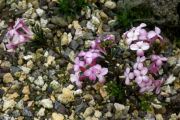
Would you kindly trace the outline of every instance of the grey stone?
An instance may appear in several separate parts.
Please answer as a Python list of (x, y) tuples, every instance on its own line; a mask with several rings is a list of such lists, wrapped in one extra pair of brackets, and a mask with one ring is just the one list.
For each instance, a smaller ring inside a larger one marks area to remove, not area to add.
[(62, 114), (66, 114), (66, 109), (64, 105), (57, 101), (55, 101), (54, 105), (54, 109), (58, 112)]
[(21, 70), (20, 68), (15, 66), (11, 66), (10, 70), (11, 70), (12, 73), (15, 73)]
[(92, 32), (89, 31), (89, 32), (84, 33), (82, 37), (82, 39), (89, 40), (94, 40), (95, 38)]
[(82, 102), (81, 104), (75, 107), (75, 112), (78, 113), (85, 111), (85, 110), (88, 106), (86, 103)]
[(16, 118), (19, 116), (20, 116), (20, 112), (17, 110), (16, 110), (12, 112), (12, 116)]
[(2, 89), (0, 89), (0, 97), (1, 99), (4, 94), (6, 92)]
[(71, 49), (76, 50), (79, 46), (78, 40), (72, 40), (70, 44), (70, 48), (73, 48)]
[(53, 16), (51, 19), (51, 21), (52, 23), (57, 25), (61, 27), (65, 27), (69, 24), (68, 23), (63, 17)]
[(86, 27), (87, 21), (88, 20), (82, 20), (80, 23), (81, 27)]
[(24, 108), (22, 112), (22, 114), (23, 116), (32, 117), (33, 115), (31, 111), (30, 112), (29, 108)]

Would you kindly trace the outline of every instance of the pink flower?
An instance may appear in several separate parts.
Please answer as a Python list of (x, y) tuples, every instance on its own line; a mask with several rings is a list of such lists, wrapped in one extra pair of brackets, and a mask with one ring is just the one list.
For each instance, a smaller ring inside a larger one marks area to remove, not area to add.
[(84, 67), (85, 65), (84, 61), (80, 61), (78, 56), (77, 58), (76, 56), (75, 60), (74, 64), (75, 62), (74, 66), (74, 70), (75, 72), (80, 71), (80, 67)]
[(9, 40), (7, 45), (6, 43), (6, 48), (7, 46), (8, 51), (12, 52), (13, 51), (20, 45), (27, 42), (31, 39), (32, 39), (33, 34), (32, 33), (30, 29), (26, 26), (24, 20), (22, 19), (17, 19), (17, 21), (16, 21), (14, 26), (11, 29), (10, 27), (6, 35)]
[(91, 49), (90, 50), (86, 52), (82, 51), (80, 52), (78, 56), (81, 57), (83, 57), (86, 63), (87, 64), (91, 64), (92, 63), (95, 58), (96, 60), (96, 58), (101, 56), (99, 52), (99, 50)]
[(152, 63), (151, 64), (149, 68), (149, 71), (154, 74), (157, 74), (161, 67), (163, 63), (163, 62), (167, 61), (167, 58), (166, 57), (162, 57), (157, 55), (152, 55), (151, 58)]
[(130, 48), (132, 50), (133, 50), (137, 51), (137, 55), (140, 56), (144, 56), (144, 51), (149, 49), (149, 47), (150, 47), (148, 43), (141, 41), (137, 42), (136, 43), (131, 45)]
[(140, 40), (144, 40), (146, 38), (146, 34), (147, 34), (145, 30), (141, 28), (146, 27), (146, 24), (145, 23), (141, 23), (138, 27), (134, 27), (130, 30), (125, 33), (124, 34), (124, 35), (126, 39), (126, 43), (129, 45), (134, 41)]
[(97, 40), (91, 41), (91, 48), (94, 49), (99, 49), (101, 41), (99, 36), (98, 38), (95, 39)]
[(143, 81), (148, 81), (149, 77), (147, 76), (148, 70), (145, 66), (142, 70), (136, 70), (138, 69), (134, 70), (134, 75), (136, 76), (135, 80), (137, 84), (139, 84)]
[(93, 66), (85, 71), (84, 74), (86, 76), (91, 80), (94, 80), (92, 81), (96, 80), (97, 77), (100, 83), (101, 81), (103, 83), (105, 81), (104, 74), (105, 76), (108, 72), (108, 69), (107, 68), (103, 68), (98, 64), (94, 66)]
[(167, 60), (167, 58), (166, 57), (162, 57), (157, 55), (153, 55), (152, 54), (151, 59), (156, 65), (157, 66), (162, 66), (163, 62), (166, 62)]
[(151, 92), (155, 89), (155, 85), (154, 87), (153, 83), (151, 79), (146, 80), (148, 81), (144, 81), (139, 84), (140, 89), (140, 93), (143, 93), (147, 91), (147, 92)]
[(143, 57), (137, 57), (136, 63), (134, 64), (133, 68), (136, 69), (142, 70), (143, 68), (143, 63), (146, 59), (145, 56), (141, 56)]
[(161, 68), (154, 63), (152, 63), (149, 68), (150, 73), (157, 74), (160, 69)]
[(142, 41), (147, 40), (147, 34), (148, 34), (146, 30), (145, 29), (141, 29), (140, 32), (139, 36), (139, 40), (144, 40)]
[(130, 84), (130, 80), (134, 79), (134, 73), (132, 72), (130, 72), (130, 68), (126, 68), (126, 71), (124, 72), (125, 78), (126, 76), (125, 84), (128, 85)]
[(162, 36), (160, 36), (161, 31), (160, 28), (156, 27), (155, 26), (155, 31), (149, 31), (147, 37), (150, 42), (152, 42), (158, 38), (161, 40), (163, 40)]

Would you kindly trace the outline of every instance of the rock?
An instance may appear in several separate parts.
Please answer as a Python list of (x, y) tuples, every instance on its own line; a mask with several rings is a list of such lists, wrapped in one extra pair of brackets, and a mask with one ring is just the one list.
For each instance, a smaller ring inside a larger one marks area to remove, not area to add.
[(2, 10), (5, 6), (5, 0), (0, 0), (0, 10)]
[[(6, 25), (4, 20), (1, 20), (0, 23), (0, 30), (2, 30), (8, 27), (7, 24)], [(1, 38), (0, 37), (0, 39), (1, 39)]]
[(82, 29), (79, 23), (79, 21), (74, 21), (72, 22), (74, 29)]
[(13, 108), (15, 106), (16, 102), (13, 100), (4, 99), (3, 101), (4, 103), (3, 102), (3, 107), (2, 111), (4, 111), (10, 108)]
[(38, 76), (38, 77), (34, 82), (35, 84), (39, 86), (43, 86), (44, 85), (44, 81), (42, 77), (43, 76)]
[(65, 31), (61, 37), (61, 45), (63, 46), (64, 45), (68, 45), (70, 42), (70, 40), (68, 35)]
[(6, 95), (8, 99), (14, 99), (18, 97), (20, 95), (16, 92), (12, 93), (14, 94), (8, 94)]
[(31, 18), (34, 10), (32, 7), (28, 9), (23, 15), (23, 17), (27, 18)]
[(59, 113), (64, 114), (66, 113), (66, 109), (64, 105), (59, 102), (55, 101), (54, 105), (54, 109)]
[(22, 91), (23, 94), (25, 94), (29, 95), (30, 93), (30, 91), (29, 86), (24, 86), (23, 90)]
[(53, 104), (51, 100), (49, 99), (44, 99), (40, 101), (40, 106), (41, 104), (44, 108), (51, 109), (53, 108)]
[(107, 112), (106, 114), (105, 112), (105, 117), (109, 118), (113, 116), (111, 112)]
[(69, 25), (68, 24), (67, 19), (66, 21), (63, 17), (53, 16), (51, 19), (51, 21), (52, 23), (57, 25), (61, 27), (65, 27)]
[(24, 103), (23, 100), (22, 100), (18, 101), (18, 103), (16, 104), (16, 108), (21, 109), (25, 108), (24, 107)]
[(94, 108), (93, 107), (90, 107), (86, 108), (86, 109), (84, 113), (83, 114), (84, 119), (85, 118), (89, 116), (94, 112)]
[(173, 70), (173, 74), (178, 77), (179, 76), (180, 78), (179, 74), (180, 76), (179, 72), (180, 74), (180, 64), (177, 64)]
[(40, 18), (41, 17), (44, 15), (45, 11), (42, 9), (38, 8), (37, 10), (36, 8), (36, 12)]
[(20, 68), (15, 66), (11, 66), (10, 71), (11, 69), (11, 73), (15, 73), (20, 71), (21, 69)]
[(23, 116), (32, 117), (33, 115), (31, 111), (30, 112), (29, 108), (24, 108), (22, 112), (22, 114)]
[(45, 28), (48, 23), (48, 20), (41, 18), (40, 21), (41, 27)]
[(164, 120), (161, 114), (158, 114), (154, 117), (156, 117), (156, 120)]
[(69, 90), (71, 89), (63, 88), (62, 92), (63, 93), (58, 96), (58, 100), (63, 103), (66, 104), (75, 100), (74, 99), (73, 91)]
[(97, 26), (100, 24), (100, 20), (95, 16), (93, 14), (91, 21), (93, 22), (91, 23)]
[(95, 111), (94, 115), (96, 118), (100, 118), (102, 115), (102, 113), (100, 111), (96, 110)]
[(29, 60), (33, 58), (33, 55), (25, 55), (27, 56), (23, 56), (24, 61), (25, 60)]
[(94, 32), (97, 28), (93, 25), (91, 21), (88, 21), (86, 27)]
[(99, 13), (101, 18), (104, 19), (108, 19), (108, 18), (107, 14), (102, 11), (99, 12), (101, 13)]
[(144, 117), (144, 120), (155, 120), (155, 119), (154, 115), (153, 115), (149, 113), (145, 115), (147, 116)]
[(50, 87), (54, 89), (55, 90), (59, 88), (60, 88), (60, 84), (55, 80), (54, 80), (50, 83)]
[(34, 64), (32, 61), (33, 60), (29, 60), (27, 63), (27, 67), (31, 69), (33, 68)]
[(74, 50), (76, 50), (79, 46), (79, 44), (77, 40), (72, 40), (72, 42), (70, 44), (70, 48)]
[(12, 112), (12, 116), (16, 118), (19, 116), (20, 116), (20, 112), (17, 110), (16, 110)]
[(122, 116), (124, 109), (125, 111), (125, 106), (121, 104), (117, 103), (114, 103), (115, 111), (115, 118), (118, 119)]
[(5, 92), (3, 89), (0, 89), (0, 98), (2, 98)]
[(74, 90), (74, 95), (80, 95), (84, 92), (80, 89), (79, 89), (75, 91)]
[(125, 106), (121, 104), (117, 103), (114, 103), (114, 108), (115, 106), (116, 111), (121, 111), (125, 109)]
[(164, 84), (167, 85), (173, 83), (173, 81), (177, 80), (175, 79), (177, 78), (172, 75), (170, 75), (167, 79)]
[(48, 56), (47, 59), (47, 63), (43, 64), (47, 67), (50, 65), (56, 64), (55, 63), (55, 57), (53, 56)]
[(45, 115), (45, 108), (42, 108), (38, 111), (37, 116), (41, 117)]
[(56, 113), (52, 113), (52, 120), (64, 120), (64, 116), (61, 114)]
[(14, 81), (14, 79), (11, 74), (12, 73), (6, 73), (5, 75), (4, 73), (3, 80), (4, 83), (9, 83)]
[(175, 57), (169, 57), (167, 62), (169, 62), (167, 63), (171, 65), (170, 66), (176, 65), (177, 63), (177, 58)]
[(31, 70), (31, 69), (27, 67), (21, 66), (20, 69), (21, 67), (21, 71), (22, 69), (24, 73), (28, 74)]
[(112, 9), (116, 8), (116, 3), (112, 1), (108, 1), (106, 2), (105, 3), (105, 7), (110, 8), (108, 9)]
[(78, 113), (82, 112), (89, 106), (84, 102), (82, 102), (82, 103), (75, 107), (75, 112)]

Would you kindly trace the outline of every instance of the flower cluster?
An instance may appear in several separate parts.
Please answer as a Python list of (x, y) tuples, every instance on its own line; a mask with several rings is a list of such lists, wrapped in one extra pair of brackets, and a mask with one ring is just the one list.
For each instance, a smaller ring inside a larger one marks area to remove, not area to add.
[(9, 28), (7, 33), (6, 35), (8, 39), (8, 43), (6, 45), (7, 50), (10, 52), (14, 51), (18, 46), (27, 42), (31, 39), (32, 39), (33, 33), (31, 31), (26, 25), (23, 19), (17, 19), (17, 20), (14, 25), (15, 26), (13, 26)]
[(123, 34), (126, 40), (126, 42), (131, 50), (136, 51), (137, 57), (136, 62), (133, 66), (133, 69), (127, 68), (126, 69), (124, 74), (126, 78), (125, 83), (127, 85), (129, 85), (133, 79), (135, 82), (140, 88), (140, 92), (142, 93), (148, 91), (148, 92), (155, 91), (155, 92), (157, 95), (160, 91), (160, 86), (162, 85), (163, 81), (162, 77), (160, 80), (155, 80), (153, 76), (157, 76), (160, 69), (163, 64), (163, 63), (167, 61), (167, 58), (157, 55), (151, 55), (151, 65), (150, 63), (149, 67), (145, 67), (145, 64), (146, 58), (144, 55), (144, 51), (148, 50), (152, 44), (156, 39), (163, 40), (162, 36), (159, 35), (161, 31), (160, 30), (158, 27), (155, 27), (155, 31), (150, 31), (148, 32), (143, 28), (147, 26), (143, 23), (138, 26), (139, 27), (134, 27), (130, 30)]
[[(104, 83), (105, 81), (105, 76), (108, 72), (108, 69), (103, 67), (99, 64), (97, 64), (97, 58), (102, 58), (101, 52), (102, 53), (104, 53), (106, 47), (110, 47), (113, 43), (115, 40), (115, 39), (114, 35), (107, 35), (102, 39), (98, 38), (94, 41), (91, 42), (91, 48), (87, 51), (82, 51), (78, 54), (76, 58), (75, 57), (74, 65), (73, 69), (74, 73), (70, 75), (70, 79), (72, 83), (75, 83), (78, 87), (82, 87), (82, 84), (83, 80), (88, 79), (92, 81), (98, 80), (100, 83)], [(101, 44), (105, 44), (107, 46), (105, 46)]]

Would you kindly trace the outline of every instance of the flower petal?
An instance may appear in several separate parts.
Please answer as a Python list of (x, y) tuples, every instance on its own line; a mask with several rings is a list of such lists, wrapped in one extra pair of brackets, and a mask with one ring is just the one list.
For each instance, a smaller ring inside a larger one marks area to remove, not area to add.
[(136, 45), (138, 44), (132, 44), (131, 46), (130, 44), (130, 49), (133, 50), (138, 50), (140, 48)]
[(143, 43), (143, 45), (141, 47), (142, 50), (148, 50), (150, 46), (149, 45), (148, 43)]
[(147, 37), (149, 40), (155, 37), (157, 36), (155, 35), (157, 35), (155, 31), (149, 31)]
[(158, 36), (161, 32), (160, 28), (159, 27), (155, 27), (155, 31), (157, 35), (158, 33)]

